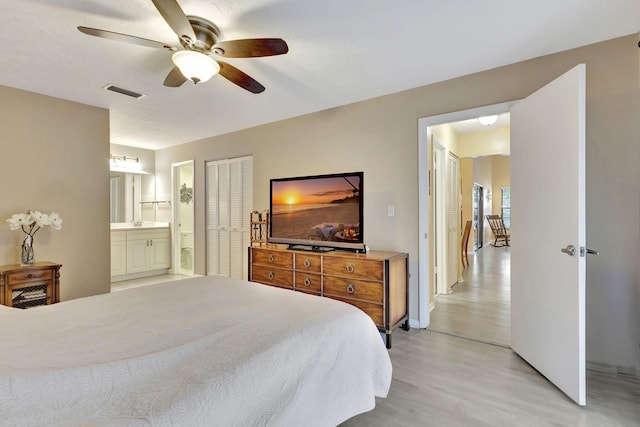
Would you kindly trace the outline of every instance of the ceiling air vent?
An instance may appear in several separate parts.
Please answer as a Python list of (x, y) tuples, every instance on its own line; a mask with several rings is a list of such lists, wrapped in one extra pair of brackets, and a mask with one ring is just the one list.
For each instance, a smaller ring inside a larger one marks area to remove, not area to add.
[(108, 85), (104, 87), (104, 89), (124, 95), (138, 99), (146, 95), (139, 93), (129, 90), (112, 85)]

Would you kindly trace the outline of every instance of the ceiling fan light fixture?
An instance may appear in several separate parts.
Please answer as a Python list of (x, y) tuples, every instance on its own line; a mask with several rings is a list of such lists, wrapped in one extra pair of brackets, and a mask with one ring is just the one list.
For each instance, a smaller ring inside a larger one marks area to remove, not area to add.
[(486, 116), (478, 117), (478, 121), (483, 125), (488, 126), (495, 124), (499, 117), (499, 115), (489, 115), (491, 116)]
[(183, 75), (195, 83), (205, 82), (219, 72), (220, 68), (219, 64), (215, 60), (204, 54), (196, 51), (182, 50), (175, 52), (172, 56), (172, 61), (180, 70)]

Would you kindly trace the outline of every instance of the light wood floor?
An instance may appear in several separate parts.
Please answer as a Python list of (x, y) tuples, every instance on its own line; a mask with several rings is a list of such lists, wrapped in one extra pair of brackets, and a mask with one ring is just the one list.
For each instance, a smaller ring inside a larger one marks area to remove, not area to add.
[(487, 246), (469, 257), (470, 265), (463, 272), (463, 281), (454, 285), (451, 294), (437, 296), (435, 309), (431, 312), (430, 327), (432, 331), (444, 332), (485, 342), (502, 345), (508, 347), (510, 343), (510, 248)]
[[(587, 407), (579, 407), (508, 348), (509, 334), (508, 277), (504, 288), (504, 278), (497, 273), (509, 268), (504, 262), (509, 251), (489, 246), (481, 250), (474, 258), (462, 286), (456, 285), (453, 293), (440, 300), (431, 318), (441, 332), (413, 329), (408, 332), (397, 329), (393, 334), (393, 348), (389, 351), (393, 365), (393, 379), (387, 399), (378, 399), (374, 410), (348, 420), (343, 426), (391, 427), (400, 426), (640, 426), (640, 378), (587, 371)], [(471, 275), (471, 271), (485, 271), (484, 279), (479, 275)], [(474, 307), (463, 306), (463, 300), (473, 301)], [(479, 342), (483, 340), (500, 344), (496, 345)], [(469, 335), (470, 339), (451, 335)]]

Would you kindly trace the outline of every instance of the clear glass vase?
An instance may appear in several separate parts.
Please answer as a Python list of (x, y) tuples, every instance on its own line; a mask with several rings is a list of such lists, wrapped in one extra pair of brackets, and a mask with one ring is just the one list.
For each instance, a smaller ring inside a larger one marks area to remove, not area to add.
[(33, 236), (27, 235), (22, 243), (21, 256), (20, 265), (30, 265), (35, 262), (34, 258), (33, 243)]

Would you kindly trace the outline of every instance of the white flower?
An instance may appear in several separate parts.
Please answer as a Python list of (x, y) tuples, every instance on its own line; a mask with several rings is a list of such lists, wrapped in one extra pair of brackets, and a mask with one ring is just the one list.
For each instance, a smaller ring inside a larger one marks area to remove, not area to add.
[(50, 225), (55, 230), (60, 230), (62, 227), (62, 220), (57, 212), (53, 212), (50, 214), (43, 213), (40, 211), (31, 211), (28, 213), (21, 213), (12, 215), (12, 217), (6, 220), (9, 224), (9, 228), (12, 230), (22, 229), (25, 234), (32, 236), (41, 228)]
[(19, 214), (15, 214), (10, 218), (6, 220), (9, 224), (10, 230), (16, 230), (20, 228), (25, 225), (29, 225), (32, 223), (32, 219), (30, 215), (25, 213), (21, 213)]
[(60, 230), (62, 227), (62, 222), (63, 222), (62, 218), (60, 218), (59, 214), (55, 212), (53, 212), (49, 215), (48, 219), (51, 226), (54, 230)]
[(39, 211), (30, 211), (30, 215), (33, 220), (39, 227), (43, 227), (51, 224), (51, 221), (49, 215), (42, 213)]

